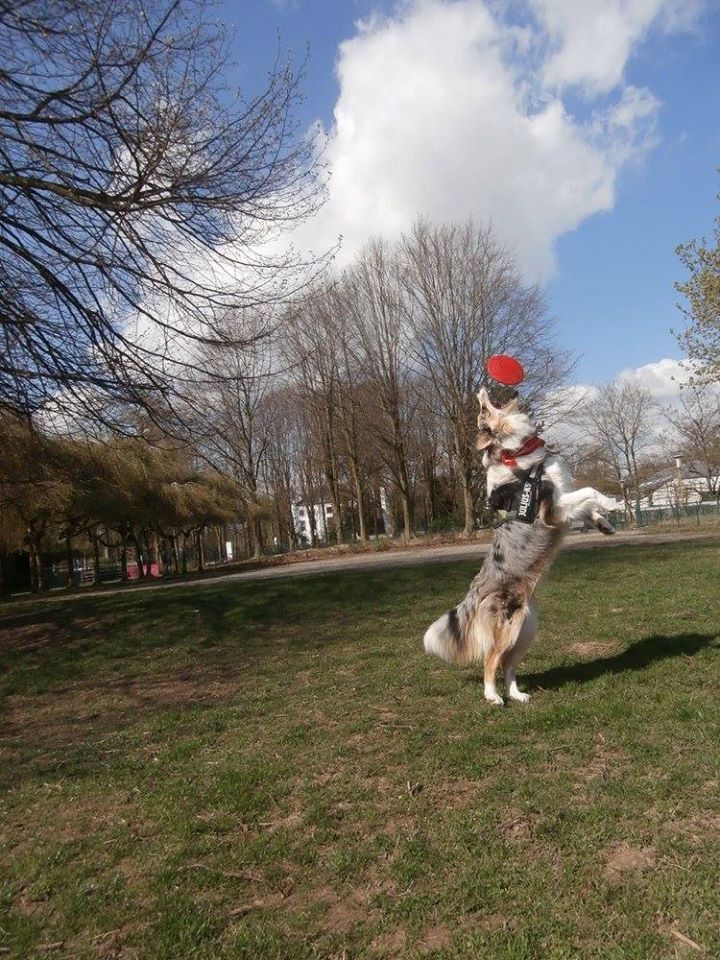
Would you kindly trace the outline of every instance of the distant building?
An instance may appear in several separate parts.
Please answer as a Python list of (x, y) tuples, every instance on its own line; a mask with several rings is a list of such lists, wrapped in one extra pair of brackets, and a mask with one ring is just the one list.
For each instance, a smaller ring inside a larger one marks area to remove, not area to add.
[[(703, 502), (715, 502), (715, 496), (706, 475), (707, 469), (703, 470), (699, 464), (691, 462), (660, 471), (640, 484), (641, 501), (640, 506), (641, 510), (670, 509), (680, 506), (696, 506)], [(720, 479), (720, 466), (712, 466), (709, 473), (713, 479), (713, 487), (717, 490)]]
[(321, 501), (309, 505), (303, 500), (297, 500), (291, 506), (291, 510), (295, 532), (299, 542), (308, 545), (312, 544), (312, 536), (311, 517), (314, 516), (315, 530), (319, 541), (326, 541), (328, 537), (328, 531), (334, 520), (334, 510), (332, 504)]

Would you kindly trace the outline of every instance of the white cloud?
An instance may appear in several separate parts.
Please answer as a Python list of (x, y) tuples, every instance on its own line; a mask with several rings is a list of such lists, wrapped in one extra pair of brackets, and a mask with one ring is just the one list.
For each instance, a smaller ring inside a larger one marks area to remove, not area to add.
[(654, 26), (666, 31), (689, 29), (695, 23), (700, 11), (700, 0), (530, 0), (532, 9), (548, 36), (551, 51), (542, 68), (543, 81), (550, 87), (582, 87), (589, 93), (607, 93), (622, 82), (626, 65), (634, 48)]
[(680, 361), (666, 358), (634, 368), (625, 368), (620, 373), (618, 379), (633, 381), (646, 389), (663, 405), (671, 405), (678, 402), (680, 394), (681, 385), (687, 383), (692, 373), (690, 360)]
[[(599, 396), (599, 385), (575, 384), (563, 387), (556, 391), (553, 397), (553, 409), (547, 420), (547, 434), (549, 439), (561, 447), (570, 444), (583, 442), (586, 433), (578, 416), (587, 402), (591, 402)], [(679, 404), (682, 385), (688, 382), (691, 375), (692, 361), (665, 358), (634, 368), (623, 368), (615, 379), (634, 382), (648, 390), (661, 406), (674, 406)], [(663, 421), (658, 417), (658, 432), (664, 427)]]
[[(531, 280), (548, 276), (554, 268), (554, 244), (558, 237), (576, 228), (587, 217), (613, 208), (618, 174), (630, 160), (642, 156), (653, 143), (658, 102), (650, 91), (621, 84), (625, 66), (633, 49), (654, 22), (668, 24), (679, 0), (527, 0), (524, 10), (535, 15), (525, 26), (510, 25), (500, 14), (508, 5), (484, 0), (406, 0), (391, 17), (375, 17), (358, 24), (356, 36), (340, 45), (337, 66), (340, 89), (325, 153), (331, 173), (328, 202), (318, 216), (294, 238), (302, 247), (323, 250), (343, 235), (342, 260), (347, 261), (369, 237), (380, 234), (393, 239), (420, 214), (439, 220), (462, 219), (492, 220), (499, 237), (514, 248), (520, 265)], [(580, 84), (589, 96), (581, 117), (573, 114), (563, 97), (566, 88)], [(599, 36), (597, 19), (606, 7), (609, 12)], [(592, 99), (611, 89), (613, 98)]]

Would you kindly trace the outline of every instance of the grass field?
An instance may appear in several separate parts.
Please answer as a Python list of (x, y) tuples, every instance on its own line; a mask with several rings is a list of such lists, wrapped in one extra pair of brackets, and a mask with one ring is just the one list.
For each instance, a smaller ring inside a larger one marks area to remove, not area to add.
[(4, 706), (0, 866), (1, 956), (167, 960), (423, 957), (566, 960), (720, 957), (720, 548), (716, 542), (565, 553), (541, 590), (541, 639), (529, 655), (520, 684), (535, 696), (530, 704), (493, 708), (483, 702), (480, 671), (454, 669), (420, 652), (424, 626), (462, 596), (475, 569), (462, 563), (90, 598), (60, 603), (0, 606)]

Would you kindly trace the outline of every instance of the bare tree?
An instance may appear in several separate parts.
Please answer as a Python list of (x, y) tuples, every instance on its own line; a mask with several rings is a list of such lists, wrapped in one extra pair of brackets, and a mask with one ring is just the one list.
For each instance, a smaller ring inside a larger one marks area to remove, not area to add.
[[(227, 345), (205, 345), (203, 352), (203, 365), (214, 377), (214, 384), (201, 383), (196, 395), (198, 412), (194, 418), (198, 431), (195, 441), (200, 451), (210, 462), (237, 482), (242, 492), (253, 557), (261, 556), (263, 546), (259, 481), (269, 441), (267, 417), (263, 417), (263, 406), (275, 381), (276, 365), (268, 340), (268, 322), (263, 314), (252, 312), (244, 316), (227, 317), (225, 322), (232, 331), (232, 342)], [(190, 413), (184, 418), (190, 421)]]
[(568, 355), (556, 348), (552, 321), (548, 317), (542, 291), (523, 282), (508, 251), (497, 240), (490, 226), (478, 227), (470, 220), (460, 224), (435, 225), (420, 220), (402, 242), (403, 275), (407, 308), (422, 375), (428, 386), (422, 391), (426, 402), (433, 403), (451, 430), (453, 456), (457, 464), (462, 491), (465, 534), (471, 533), (475, 523), (475, 494), (479, 464), (474, 445), (477, 415), (476, 391), (487, 382), (485, 363), (492, 354), (510, 352), (525, 363), (527, 378), (525, 394), (529, 401), (563, 382), (571, 366)]
[(345, 278), (350, 294), (348, 298), (353, 333), (350, 348), (359, 367), (364, 370), (376, 402), (375, 415), (369, 418), (378, 448), (398, 490), (402, 506), (404, 537), (410, 540), (414, 530), (412, 476), (410, 461), (410, 429), (417, 401), (412, 370), (412, 342), (403, 302), (404, 293), (397, 251), (381, 240), (373, 240), (366, 246)]
[(27, 0), (22, 3), (0, 2), (0, 283), (0, 405), (13, 410), (34, 411), (53, 397), (66, 409), (79, 408), (113, 421), (120, 415), (115, 405), (131, 401), (154, 413), (167, 407), (191, 370), (197, 381), (196, 345), (232, 340), (217, 318), (291, 292), (295, 276), (290, 258), (267, 259), (254, 252), (277, 226), (295, 222), (312, 210), (319, 197), (314, 144), (298, 135), (293, 119), (300, 74), (279, 60), (272, 66), (267, 87), (255, 96), (234, 95), (223, 87), (222, 73), (228, 48), (226, 35), (200, 0), (75, 0), (62, 3)]
[(274, 389), (264, 399), (261, 409), (261, 416), (264, 423), (264, 434), (267, 440), (266, 451), (261, 466), (264, 485), (273, 502), (279, 540), (293, 548), (298, 543), (292, 510), (292, 506), (299, 486), (298, 482), (304, 444), (302, 425), (297, 416), (298, 398), (292, 386), (285, 385)]
[(342, 543), (342, 505), (340, 489), (341, 471), (339, 446), (341, 394), (346, 385), (340, 383), (342, 347), (338, 299), (332, 283), (323, 283), (308, 291), (288, 314), (283, 349), (294, 368), (298, 395), (307, 410), (314, 431), (317, 451), (333, 511), (333, 522), (327, 526), (333, 529), (336, 541)]
[(663, 416), (672, 429), (674, 442), (679, 445), (684, 455), (705, 482), (707, 491), (720, 502), (720, 392), (716, 387), (705, 385), (690, 385), (682, 388), (679, 407), (666, 407), (663, 411)]
[(656, 439), (659, 422), (659, 405), (651, 393), (645, 388), (631, 380), (620, 380), (602, 385), (596, 397), (588, 401), (582, 414), (589, 441), (596, 447), (596, 454), (603, 462), (618, 491), (622, 493), (627, 512), (631, 515), (630, 498), (631, 493), (639, 500), (643, 463)]

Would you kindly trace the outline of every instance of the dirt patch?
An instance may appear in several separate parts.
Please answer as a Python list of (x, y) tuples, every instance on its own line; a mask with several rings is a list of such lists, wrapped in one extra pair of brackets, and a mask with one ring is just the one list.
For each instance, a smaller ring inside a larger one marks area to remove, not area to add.
[(595, 641), (574, 643), (566, 648), (569, 653), (586, 658), (603, 658), (616, 655), (620, 651), (620, 646), (615, 643), (606, 643)]
[(706, 955), (706, 950), (702, 945), (682, 931), (676, 921), (670, 922), (660, 920), (658, 924), (658, 930), (673, 942), (674, 950), (674, 955), (676, 958), (697, 957), (699, 954)]
[(373, 734), (366, 732), (359, 732), (346, 737), (344, 741), (345, 746), (351, 748), (359, 753), (371, 753), (377, 750), (379, 745), (373, 738)]
[(720, 813), (713, 813), (709, 812), (690, 817), (677, 819), (665, 822), (662, 826), (664, 830), (675, 836), (681, 836), (690, 840), (694, 843), (702, 843), (707, 842), (708, 837), (717, 837), (720, 833)]
[(125, 940), (136, 927), (128, 926), (128, 927), (112, 930), (93, 938), (93, 947), (95, 956), (100, 960), (138, 960), (139, 954), (136, 949), (125, 945)]
[(609, 744), (604, 735), (599, 732), (595, 734), (593, 745), (593, 753), (588, 763), (579, 768), (579, 778), (575, 789), (579, 789), (596, 781), (604, 779), (614, 767), (621, 763), (624, 757), (623, 753)]
[(488, 784), (481, 781), (473, 781), (463, 777), (452, 780), (445, 780), (432, 786), (431, 793), (433, 800), (445, 808), (462, 809), (472, 805), (481, 800), (484, 793), (488, 789)]
[(383, 957), (389, 960), (403, 956), (407, 941), (407, 937), (404, 929), (398, 927), (379, 936), (374, 939), (371, 944), (371, 949), (378, 953)]
[(322, 926), (327, 932), (345, 934), (350, 932), (357, 924), (370, 922), (378, 913), (368, 906), (370, 891), (363, 889), (358, 889), (340, 897), (333, 893), (331, 895), (333, 901), (329, 911), (323, 922)]
[(12, 909), (17, 913), (25, 917), (45, 918), (52, 913), (52, 906), (47, 898), (36, 899), (32, 897), (26, 888), (23, 888), (13, 902)]
[(627, 876), (638, 876), (655, 865), (655, 854), (653, 849), (649, 847), (636, 847), (626, 844), (622, 844), (611, 851), (607, 859), (604, 874), (605, 878), (609, 884), (616, 885), (622, 882)]
[(397, 837), (398, 840), (411, 838), (416, 834), (420, 818), (419, 815), (408, 814), (408, 815), (390, 817), (386, 819), (382, 826), (382, 833), (391, 837)]
[(328, 932), (333, 933), (349, 933), (352, 928), (367, 919), (367, 915), (366, 911), (356, 904), (352, 902), (343, 901), (336, 904), (330, 909), (324, 924)]
[(525, 813), (519, 813), (503, 821), (499, 826), (499, 830), (504, 839), (508, 841), (522, 841), (531, 838), (534, 832), (537, 820), (533, 814)]
[(507, 931), (513, 927), (513, 918), (507, 915), (498, 913), (493, 913), (484, 915), (477, 914), (473, 916), (473, 924), (489, 932)]
[(426, 930), (418, 944), (418, 949), (421, 953), (426, 954), (451, 947), (452, 939), (448, 929), (441, 925), (437, 925)]

